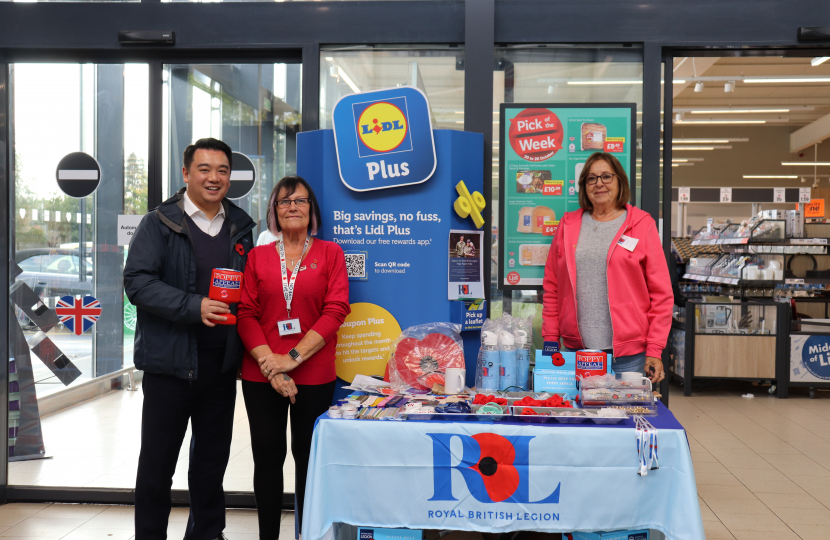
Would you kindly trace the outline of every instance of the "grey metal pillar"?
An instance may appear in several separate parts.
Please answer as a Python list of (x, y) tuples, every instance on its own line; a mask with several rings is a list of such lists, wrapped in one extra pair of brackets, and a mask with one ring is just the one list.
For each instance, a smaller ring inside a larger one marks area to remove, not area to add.
[[(643, 124), (642, 179), (641, 208), (652, 215), (655, 221), (659, 221), (660, 179), (660, 144), (662, 137), (660, 112), (661, 104), (662, 54), (660, 45), (656, 43), (645, 43), (644, 48), (643, 77)], [(632, 197), (636, 196), (633, 189), (636, 184), (636, 175), (633, 175), (632, 188)]]
[(310, 131), (319, 129), (320, 89), (320, 50), (319, 43), (304, 46), (302, 53), (303, 70), (302, 77), (302, 131)]
[(123, 249), (117, 245), (117, 216), (124, 213), (124, 85), (123, 64), (102, 64), (97, 67), (96, 123), (96, 155), (102, 171), (102, 179), (95, 196), (95, 215), (94, 270), (95, 294), (101, 305), (103, 314), (94, 327), (95, 335), (94, 345), (95, 373), (96, 378), (123, 368)]
[[(191, 86), (188, 81), (189, 68), (180, 66), (171, 69), (168, 83), (170, 88), (170, 97), (169, 101), (170, 113), (169, 142), (170, 146), (169, 165), (169, 193), (162, 195), (162, 201), (184, 186), (181, 170), (182, 166), (182, 154), (184, 150), (192, 141), (192, 97)], [(166, 153), (169, 149), (162, 149)]]
[[(465, 80), (464, 131), (482, 133), (484, 137), (483, 168), (483, 193), (488, 201), (488, 205), (492, 206), (492, 155), (493, 133), (493, 86), (495, 23), (495, 0), (467, 0), (465, 4), (465, 48), (464, 52)], [(489, 261), (491, 257), (492, 233), (492, 208), (488, 206), (484, 213), (485, 220), (484, 231), (484, 258)], [(483, 270), (485, 296), (490, 307), (491, 264), (485, 264)]]
[[(3, 306), (0, 310), (0, 334), (6, 337), (5, 342), (9, 342), (9, 326), (11, 322), (8, 315), (13, 311), (4, 307), (9, 305), (9, 261), (13, 251), (10, 247), (9, 225), (10, 207), (12, 199), (10, 160), (11, 150), (8, 136), (10, 129), (8, 121), (9, 115), (9, 67), (4, 58), (0, 55), (0, 200), (6, 202), (0, 203), (0, 243), (4, 257), (0, 262), (0, 297)], [(8, 391), (9, 347), (3, 345), (0, 349), (0, 432), (2, 441), (0, 448), (4, 457), (0, 466), (0, 504), (7, 503), (8, 462), (5, 458), (8, 454)]]

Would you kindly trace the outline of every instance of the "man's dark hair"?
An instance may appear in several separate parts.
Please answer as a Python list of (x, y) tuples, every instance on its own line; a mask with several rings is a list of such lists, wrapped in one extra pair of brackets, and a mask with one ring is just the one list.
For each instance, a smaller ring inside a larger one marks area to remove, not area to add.
[(189, 170), (194, 158), (196, 150), (200, 149), (221, 151), (225, 153), (228, 159), (229, 165), (232, 170), (232, 150), (227, 144), (220, 140), (213, 138), (203, 138), (198, 140), (194, 143), (187, 146), (183, 153), (183, 162), (185, 169)]

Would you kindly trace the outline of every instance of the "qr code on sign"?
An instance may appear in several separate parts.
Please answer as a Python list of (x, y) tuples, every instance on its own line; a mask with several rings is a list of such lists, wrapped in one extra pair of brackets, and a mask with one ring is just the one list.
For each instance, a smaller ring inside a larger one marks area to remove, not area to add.
[(366, 264), (367, 252), (361, 251), (345, 251), (345, 258), (349, 280), (367, 280)]

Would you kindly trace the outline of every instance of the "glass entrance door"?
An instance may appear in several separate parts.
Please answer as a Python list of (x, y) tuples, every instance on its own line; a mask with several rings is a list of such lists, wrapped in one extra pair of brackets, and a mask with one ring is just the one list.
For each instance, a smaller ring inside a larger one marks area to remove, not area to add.
[(13, 195), (10, 201), (11, 229), (11, 319), (9, 330), (10, 358), (9, 485), (84, 486), (111, 486), (114, 476), (129, 476), (120, 466), (137, 456), (140, 424), (122, 415), (139, 394), (129, 392), (98, 409), (79, 404), (90, 399), (91, 380), (102, 378), (119, 389), (118, 372), (133, 365), (134, 314), (123, 293), (122, 272), (127, 250), (117, 235), (119, 216), (147, 212), (148, 106), (148, 64), (66, 64), (12, 64), (11, 69), (11, 144), (13, 160)]

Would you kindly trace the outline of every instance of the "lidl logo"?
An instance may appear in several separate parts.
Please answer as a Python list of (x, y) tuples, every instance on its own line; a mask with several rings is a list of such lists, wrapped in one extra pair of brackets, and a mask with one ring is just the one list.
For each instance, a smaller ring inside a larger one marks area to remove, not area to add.
[[(371, 151), (377, 153), (384, 153), (400, 149), (402, 144), (407, 139), (408, 125), (406, 113), (396, 105), (387, 101), (382, 101), (370, 105), (364, 109), (360, 116), (357, 124), (359, 129), (358, 135), (363, 145)], [(408, 147), (401, 150), (411, 150), (411, 141)]]
[(418, 184), (425, 181), (435, 172), (436, 160), (429, 105), (423, 92), (413, 87), (395, 88), (345, 96), (336, 104), (333, 113), (334, 134), (341, 179), (351, 190), (364, 191)]

